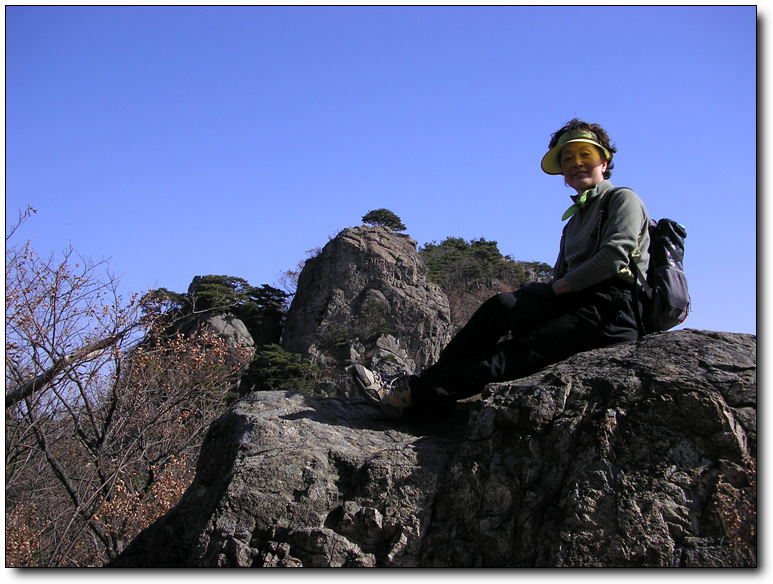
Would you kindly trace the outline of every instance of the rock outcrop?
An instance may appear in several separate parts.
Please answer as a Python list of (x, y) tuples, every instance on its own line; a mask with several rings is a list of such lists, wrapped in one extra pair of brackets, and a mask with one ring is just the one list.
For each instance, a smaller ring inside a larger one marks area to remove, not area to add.
[(425, 367), (436, 359), (450, 337), (451, 326), (448, 300), (439, 287), (426, 279), (426, 268), (416, 250), (416, 240), (386, 228), (362, 226), (343, 230), (325, 246), (317, 256), (308, 259), (299, 277), (297, 289), (288, 313), (283, 338), (283, 349), (307, 356), (324, 370), (334, 372), (331, 377), (341, 376), (343, 368), (355, 362), (388, 370), (404, 369), (412, 373)]
[(174, 323), (166, 332), (169, 336), (178, 333), (190, 337), (197, 334), (201, 334), (221, 339), (225, 344), (227, 355), (224, 365), (232, 371), (230, 376), (232, 383), (230, 390), (235, 393), (242, 391), (243, 377), (247, 371), (256, 349), (254, 340), (243, 321), (232, 313), (228, 312), (224, 314), (211, 313), (193, 314), (182, 318)]
[(582, 353), (521, 380), (487, 386), (480, 401), (463, 403), (446, 419), (390, 421), (369, 404), (342, 398), (313, 399), (301, 393), (253, 393), (237, 403), (211, 425), (200, 455), (196, 478), (177, 506), (139, 535), (111, 565), (152, 567), (251, 566), (506, 566), (515, 567), (756, 566), (756, 336), (688, 330), (647, 336), (636, 343)]

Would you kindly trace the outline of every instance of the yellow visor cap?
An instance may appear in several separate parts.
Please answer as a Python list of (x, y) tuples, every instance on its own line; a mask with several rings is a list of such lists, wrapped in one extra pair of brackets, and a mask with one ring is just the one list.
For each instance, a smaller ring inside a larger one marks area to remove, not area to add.
[(560, 153), (567, 144), (577, 142), (591, 143), (601, 149), (607, 161), (611, 159), (611, 155), (607, 149), (600, 144), (595, 134), (589, 131), (576, 129), (564, 133), (559, 139), (555, 146), (548, 151), (541, 160), (541, 167), (544, 172), (551, 175), (557, 175), (562, 174), (560, 159)]

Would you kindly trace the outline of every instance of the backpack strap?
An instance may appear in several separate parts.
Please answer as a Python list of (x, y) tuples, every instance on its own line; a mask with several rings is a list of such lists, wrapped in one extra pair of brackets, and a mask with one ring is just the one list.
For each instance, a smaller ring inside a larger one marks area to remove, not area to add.
[[(609, 213), (609, 207), (611, 203), (611, 199), (613, 194), (627, 187), (615, 187), (606, 194), (604, 196), (602, 200), (601, 217), (599, 224), (598, 240), (600, 245), (600, 236), (603, 225)], [(637, 262), (634, 261), (632, 256), (629, 253), (628, 260), (628, 266), (635, 275), (637, 280), (641, 286), (643, 290), (649, 294), (651, 292), (651, 288), (639, 267)]]
[[(628, 258), (628, 266), (635, 275), (639, 285), (634, 285), (634, 297), (635, 305), (634, 309), (637, 326), (641, 337), (647, 333), (643, 323), (642, 304), (640, 300), (639, 291), (640, 285), (645, 294), (645, 298), (649, 298), (652, 294), (652, 290), (645, 278), (637, 263), (629, 253)], [(627, 187), (615, 187), (603, 196), (600, 214), (599, 228), (597, 240), (599, 247), (601, 240), (601, 231), (608, 215), (611, 202), (612, 195)]]

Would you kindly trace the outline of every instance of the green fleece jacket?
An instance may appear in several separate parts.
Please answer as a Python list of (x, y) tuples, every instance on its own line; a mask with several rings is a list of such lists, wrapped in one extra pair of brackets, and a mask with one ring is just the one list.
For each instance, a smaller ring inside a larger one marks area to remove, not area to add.
[(559, 255), (554, 270), (556, 280), (564, 276), (573, 291), (577, 292), (609, 278), (618, 277), (630, 283), (637, 280), (627, 265), (629, 256), (634, 258), (645, 277), (649, 261), (649, 216), (643, 202), (633, 190), (625, 188), (619, 189), (612, 194), (608, 214), (600, 234), (600, 246), (597, 242), (599, 231), (602, 200), (614, 188), (610, 181), (603, 180), (588, 191), (586, 204), (572, 216), (565, 227), (561, 242)]

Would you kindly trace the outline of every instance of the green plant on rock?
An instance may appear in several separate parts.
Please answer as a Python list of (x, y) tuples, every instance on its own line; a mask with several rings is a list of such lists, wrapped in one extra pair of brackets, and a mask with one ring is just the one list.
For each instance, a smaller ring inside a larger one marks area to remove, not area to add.
[(321, 336), (320, 343), (321, 347), (329, 351), (339, 349), (346, 347), (349, 343), (356, 335), (345, 329), (330, 324), (324, 331)]
[(256, 353), (247, 372), (247, 378), (254, 386), (254, 391), (303, 391), (312, 394), (314, 384), (319, 372), (318, 367), (303, 359), (300, 354), (286, 352), (282, 347), (276, 344), (268, 344)]
[(357, 337), (368, 343), (373, 342), (381, 336), (387, 334), (396, 334), (396, 330), (388, 324), (386, 317), (388, 310), (388, 306), (381, 301), (371, 297), (365, 301), (360, 311), (357, 319), (351, 328), (350, 333), (350, 337)]

